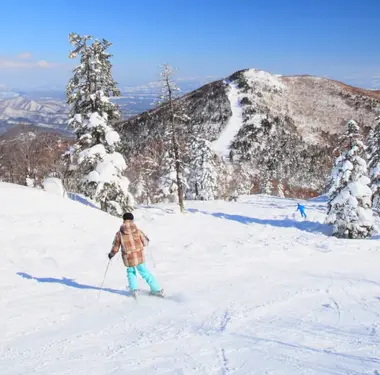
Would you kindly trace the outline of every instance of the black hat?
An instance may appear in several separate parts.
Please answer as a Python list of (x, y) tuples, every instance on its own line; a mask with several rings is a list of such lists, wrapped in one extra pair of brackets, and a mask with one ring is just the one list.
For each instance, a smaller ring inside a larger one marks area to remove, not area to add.
[(134, 220), (134, 217), (132, 213), (128, 212), (123, 215), (123, 219), (124, 221), (129, 220)]

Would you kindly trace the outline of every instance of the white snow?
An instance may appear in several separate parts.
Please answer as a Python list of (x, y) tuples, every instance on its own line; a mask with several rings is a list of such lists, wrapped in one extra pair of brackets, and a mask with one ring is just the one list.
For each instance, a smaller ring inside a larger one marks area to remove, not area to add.
[(221, 156), (228, 157), (230, 151), (229, 147), (232, 142), (240, 129), (242, 125), (242, 109), (240, 105), (239, 98), (239, 92), (238, 87), (233, 83), (229, 83), (228, 98), (230, 102), (232, 114), (218, 139), (212, 143), (213, 150)]
[[(147, 250), (147, 264), (169, 296), (167, 300), (142, 295), (137, 303), (127, 295), (125, 269), (118, 254), (111, 262), (103, 290), (98, 301), (98, 289), (104, 274), (113, 237), (120, 224), (118, 219), (100, 211), (40, 190), (0, 183), (0, 253), (0, 374), (77, 375), (123, 375), (127, 374), (198, 375), (227, 374), (244, 375), (374, 375), (380, 373), (380, 278), (379, 267), (380, 245), (378, 240), (340, 240), (326, 235), (331, 229), (323, 224), (325, 202), (318, 199), (305, 202), (310, 221), (302, 221), (295, 213), (296, 201), (264, 196), (243, 197), (238, 203), (221, 202), (185, 202), (190, 212), (180, 215), (175, 205), (163, 205), (135, 210), (136, 223), (150, 236), (151, 243)], [(147, 290), (145, 284), (140, 280), (140, 289)]]
[(73, 119), (79, 123), (82, 123), (82, 115), (80, 114), (75, 114), (73, 118)]
[(372, 210), (363, 208), (364, 207), (358, 207), (357, 212), (360, 219), (361, 224), (366, 225), (372, 225), (373, 223), (373, 215)]
[[(102, 161), (97, 164), (95, 170), (91, 171), (86, 178), (88, 181), (97, 182), (117, 182), (120, 178), (120, 172), (123, 171), (126, 167), (125, 159), (123, 157), (120, 153), (115, 152), (110, 154), (106, 154), (102, 157)], [(91, 147), (93, 148), (97, 146)]]
[(345, 160), (345, 161), (342, 166), (342, 170), (345, 171), (352, 171), (353, 167), (353, 165), (349, 160)]
[(371, 198), (372, 192), (369, 186), (367, 186), (370, 182), (368, 178), (366, 176), (362, 176), (360, 180), (358, 181), (351, 182), (348, 186), (351, 193), (354, 197), (361, 197), (359, 198), (366, 197)]
[(119, 142), (120, 141), (120, 137), (118, 133), (117, 132), (113, 130), (110, 130), (105, 133), (105, 135), (106, 141), (108, 145), (112, 146)]
[(99, 158), (103, 159), (107, 154), (105, 147), (101, 144), (96, 144), (96, 145), (90, 148), (84, 150), (79, 153), (78, 161), (79, 165), (87, 159), (94, 159)]
[(53, 177), (48, 177), (44, 179), (43, 184), (44, 190), (50, 193), (58, 195), (62, 197), (66, 197), (66, 192), (61, 179)]
[(121, 176), (119, 179), (118, 183), (121, 189), (124, 193), (126, 195), (128, 195), (132, 206), (134, 205), (134, 201), (132, 204), (133, 196), (130, 194), (129, 189), (130, 182), (129, 179), (127, 177)]
[[(100, 116), (98, 112), (92, 112), (90, 116), (88, 122), (86, 126), (90, 129), (95, 127), (101, 127), (105, 128), (107, 126), (106, 124), (106, 120), (104, 117)], [(94, 93), (93, 95), (95, 95)]]
[(281, 80), (281, 75), (276, 75), (260, 70), (254, 69), (250, 69), (243, 73), (250, 86), (255, 88), (257, 87), (266, 91), (282, 91), (286, 88), (285, 84)]
[(30, 187), (34, 187), (35, 183), (35, 180), (32, 178), (27, 177), (26, 180), (26, 186)]

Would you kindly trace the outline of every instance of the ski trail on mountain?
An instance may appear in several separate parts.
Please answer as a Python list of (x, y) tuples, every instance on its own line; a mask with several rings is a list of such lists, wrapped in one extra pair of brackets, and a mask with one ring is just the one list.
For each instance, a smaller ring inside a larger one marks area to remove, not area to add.
[(240, 103), (238, 86), (234, 83), (230, 83), (229, 88), (227, 94), (230, 103), (232, 115), (228, 121), (220, 136), (217, 140), (213, 142), (213, 148), (216, 153), (222, 156), (228, 157), (229, 151), (229, 147), (242, 125), (242, 109)]

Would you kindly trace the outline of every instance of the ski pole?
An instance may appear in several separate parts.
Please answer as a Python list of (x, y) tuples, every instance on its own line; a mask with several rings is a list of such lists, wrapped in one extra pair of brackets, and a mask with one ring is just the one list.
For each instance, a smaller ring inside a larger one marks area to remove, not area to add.
[[(150, 257), (153, 264), (153, 267), (156, 268), (156, 263), (155, 261), (152, 253), (150, 249), (149, 251)], [(150, 241), (149, 237), (145, 234), (144, 235), (145, 237), (148, 242), (146, 246), (147, 250), (148, 249), (150, 242)]]
[[(156, 263), (154, 259), (153, 254), (150, 248), (149, 249), (149, 254), (154, 268), (156, 268)], [(150, 246), (147, 246), (147, 250), (148, 248)]]
[(101, 286), (100, 286), (98, 295), (97, 300), (99, 300), (100, 294), (103, 289), (103, 287), (106, 277), (107, 273), (111, 260), (111, 258), (108, 262), (104, 275), (104, 276)]

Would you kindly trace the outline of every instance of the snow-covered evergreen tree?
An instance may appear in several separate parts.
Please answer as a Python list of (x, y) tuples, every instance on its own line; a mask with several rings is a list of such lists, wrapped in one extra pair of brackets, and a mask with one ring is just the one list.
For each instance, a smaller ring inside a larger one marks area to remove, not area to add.
[(284, 187), (282, 181), (283, 180), (278, 180), (277, 185), (277, 193), (276, 195), (281, 198), (285, 198)]
[(380, 211), (380, 108), (378, 108), (374, 126), (371, 130), (368, 137), (368, 145), (367, 149), (368, 159), (368, 163), (369, 175), (371, 182), (372, 198), (373, 208)]
[(193, 136), (189, 148), (189, 175), (187, 181), (188, 181), (189, 189), (187, 195), (190, 199), (205, 200), (212, 200), (217, 198), (218, 194), (218, 170), (216, 158), (217, 157), (211, 146), (211, 142), (207, 141), (206, 139)]
[(168, 145), (167, 154), (167, 173), (165, 173), (164, 179), (166, 182), (171, 184), (174, 170), (175, 174), (176, 191), (181, 212), (184, 212), (184, 192), (186, 184), (184, 176), (184, 163), (182, 159), (182, 154), (178, 139), (178, 132), (177, 128), (178, 124), (188, 121), (188, 116), (182, 114), (181, 108), (177, 100), (175, 101), (177, 94), (180, 90), (173, 79), (174, 72), (172, 67), (168, 64), (164, 64), (160, 73), (162, 85), (161, 95), (159, 101), (160, 104), (166, 104), (169, 108), (169, 119), (165, 129), (164, 142)]
[(70, 59), (74, 59), (80, 56), (80, 64), (73, 70), (74, 76), (70, 79), (66, 89), (67, 102), (70, 106), (70, 119), (69, 124), (75, 131), (78, 137), (82, 136), (83, 127), (82, 120), (90, 117), (92, 113), (96, 112), (108, 122), (120, 119), (120, 112), (117, 106), (108, 99), (112, 97), (120, 96), (120, 90), (117, 88), (111, 72), (112, 66), (110, 59), (112, 55), (105, 51), (113, 44), (103, 39), (102, 41), (94, 40), (91, 45), (92, 36), (80, 36), (75, 33), (70, 33), (69, 40), (74, 47), (69, 56)]
[(301, 186), (313, 190), (320, 191), (322, 187), (321, 181), (324, 177), (325, 166), (329, 161), (328, 154), (318, 145), (312, 145), (304, 142), (298, 133), (294, 120), (287, 116), (265, 116), (257, 113), (257, 106), (251, 105), (247, 99), (242, 106), (243, 110), (243, 124), (231, 144), (231, 151), (234, 155), (234, 160), (238, 160), (251, 162), (252, 166), (260, 175), (259, 192), (269, 194), (277, 194), (276, 190), (271, 187), (268, 178), (272, 181), (281, 180), (286, 184), (288, 190)]
[(218, 182), (218, 195), (220, 199), (226, 199), (224, 200), (230, 199), (231, 193), (236, 190), (236, 185), (232, 186), (232, 180), (236, 178), (234, 174), (234, 166), (222, 158), (219, 161), (219, 170), (217, 184)]
[(131, 211), (134, 205), (132, 196), (129, 192), (129, 181), (124, 175), (126, 168), (126, 163), (123, 156), (117, 151), (120, 139), (119, 134), (111, 127), (112, 121), (120, 119), (120, 112), (117, 106), (108, 100), (110, 96), (116, 96), (120, 94), (112, 77), (111, 71), (110, 54), (105, 51), (112, 45), (107, 40), (94, 40), (91, 45), (92, 36), (83, 36), (73, 33), (69, 35), (70, 43), (75, 47), (68, 57), (73, 58), (80, 56), (80, 65), (74, 69), (74, 75), (69, 81), (66, 91), (68, 103), (71, 107), (69, 124), (74, 130), (77, 136), (77, 141), (67, 154), (70, 160), (70, 169), (75, 177), (79, 179), (77, 187), (79, 192), (90, 198), (99, 204), (102, 210), (119, 217), (126, 211)]
[[(177, 176), (176, 165), (174, 156), (172, 152), (173, 150), (169, 148), (169, 150), (165, 151), (163, 157), (161, 161), (160, 170), (160, 176), (158, 180), (158, 192), (157, 197), (159, 201), (170, 202), (174, 202), (179, 199), (178, 185), (179, 187)], [(181, 172), (179, 176), (181, 183), (182, 190), (186, 186), (186, 182), (183, 176), (182, 167)], [(182, 211), (181, 204), (180, 206)]]
[(370, 180), (367, 176), (367, 166), (365, 160), (361, 157), (364, 153), (364, 147), (359, 127), (355, 121), (351, 120), (346, 125), (344, 134), (340, 138), (340, 146), (341, 155), (337, 158), (332, 171), (330, 180), (331, 186), (329, 191), (328, 214), (325, 222), (333, 225), (333, 235), (340, 238), (365, 238), (371, 236), (373, 229), (373, 221), (371, 199), (371, 190), (369, 187)]
[(221, 190), (220, 196), (224, 199), (232, 200), (236, 201), (240, 195), (248, 195), (252, 193), (252, 189), (254, 185), (252, 171), (249, 164), (240, 162), (232, 164), (227, 162), (227, 164), (222, 161), (219, 170), (220, 177), (218, 180), (219, 190)]
[(263, 194), (269, 195), (273, 195), (274, 191), (273, 182), (272, 184), (273, 176), (273, 170), (268, 168), (264, 168), (262, 172), (261, 170), (260, 177), (260, 193)]
[(273, 185), (271, 179), (269, 179), (269, 178), (265, 180), (263, 185), (262, 186), (262, 193), (268, 195), (272, 195), (273, 193)]
[(129, 164), (129, 168), (133, 183), (131, 188), (131, 192), (138, 203), (145, 204), (149, 204), (156, 203), (155, 198), (157, 191), (157, 185), (156, 176), (159, 175), (159, 169), (160, 165), (159, 162), (161, 158), (159, 151), (151, 147), (141, 150), (139, 156), (131, 158)]

